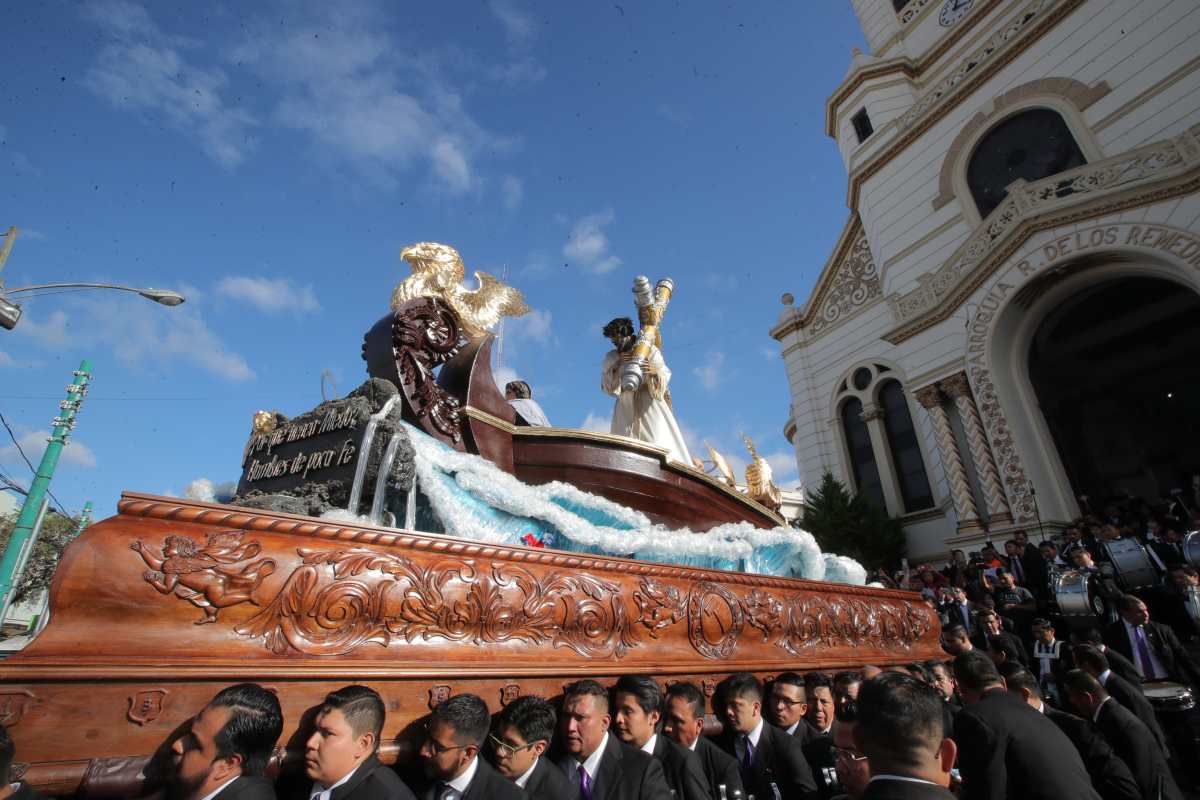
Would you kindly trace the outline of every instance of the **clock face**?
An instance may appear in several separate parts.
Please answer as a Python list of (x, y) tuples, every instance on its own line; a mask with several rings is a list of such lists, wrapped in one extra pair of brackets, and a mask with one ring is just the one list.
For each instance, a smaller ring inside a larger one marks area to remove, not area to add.
[(949, 27), (953, 25), (966, 15), (973, 5), (974, 0), (945, 0), (939, 14), (939, 24), (944, 27)]

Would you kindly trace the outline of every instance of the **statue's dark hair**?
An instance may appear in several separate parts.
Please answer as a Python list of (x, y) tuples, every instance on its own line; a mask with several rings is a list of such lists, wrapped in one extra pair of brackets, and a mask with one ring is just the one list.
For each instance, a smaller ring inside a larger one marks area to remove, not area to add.
[(476, 695), (465, 693), (451, 697), (434, 708), (430, 718), (430, 726), (437, 722), (442, 722), (454, 729), (453, 739), (462, 746), (471, 744), (481, 748), (490, 729), (491, 718), (486, 703)]
[(386, 714), (385, 706), (380, 696), (375, 690), (363, 685), (349, 685), (328, 694), (324, 700), (322, 710), (341, 710), (355, 737), (371, 732), (374, 736), (375, 745), (378, 746)]
[(531, 388), (528, 383), (522, 380), (514, 380), (506, 384), (505, 389), (506, 393), (510, 391), (514, 393), (518, 399), (530, 399), (532, 395)]
[(556, 723), (556, 715), (552, 705), (543, 698), (532, 695), (526, 695), (518, 698), (503, 708), (496, 718), (496, 729), (513, 726), (527, 743), (542, 741), (550, 742), (554, 734)]
[(705, 697), (699, 688), (692, 683), (684, 681), (673, 684), (668, 688), (667, 699), (678, 697), (684, 699), (690, 706), (694, 717), (701, 718), (705, 717), (706, 705)]
[(283, 717), (280, 702), (275, 694), (254, 683), (241, 683), (224, 688), (209, 703), (209, 707), (229, 709), (229, 717), (214, 739), (218, 758), (228, 758), (234, 755), (240, 755), (242, 774), (249, 777), (262, 776), (283, 729)]
[(625, 675), (618, 680), (613, 690), (614, 696), (618, 693), (627, 693), (633, 696), (645, 714), (656, 712), (661, 714), (663, 701), (661, 689), (654, 680), (646, 676), (630, 675)]
[(603, 335), (607, 338), (611, 338), (614, 336), (630, 336), (634, 335), (634, 328), (632, 320), (627, 317), (620, 317), (612, 320), (606, 324), (603, 330)]

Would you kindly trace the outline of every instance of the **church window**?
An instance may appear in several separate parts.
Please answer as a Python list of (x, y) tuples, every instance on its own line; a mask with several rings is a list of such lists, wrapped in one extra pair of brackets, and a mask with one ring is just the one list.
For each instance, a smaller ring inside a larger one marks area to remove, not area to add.
[(986, 217), (1006, 198), (1008, 186), (1019, 178), (1031, 182), (1086, 164), (1086, 159), (1062, 116), (1050, 109), (1039, 108), (1025, 111), (1003, 120), (979, 141), (967, 166), (967, 184), (981, 217)]
[(884, 382), (879, 392), (879, 404), (884, 410), (884, 427), (905, 512), (909, 513), (934, 507), (934, 502), (910, 411), (900, 383), (894, 380)]
[(842, 418), (855, 486), (858, 493), (882, 509), (887, 509), (879, 471), (866, 422), (862, 419), (863, 405), (858, 398), (850, 398), (842, 407)]
[(865, 367), (861, 367), (855, 371), (853, 378), (853, 383), (855, 388), (860, 391), (867, 389), (873, 378), (871, 370)]
[(873, 132), (873, 127), (865, 106), (852, 116), (851, 121), (853, 126), (859, 143), (865, 141)]

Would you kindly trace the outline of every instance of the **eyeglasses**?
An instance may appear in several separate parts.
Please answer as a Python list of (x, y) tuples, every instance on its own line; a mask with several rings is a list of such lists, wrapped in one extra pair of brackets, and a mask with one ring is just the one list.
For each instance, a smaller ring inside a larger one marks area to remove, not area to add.
[(513, 746), (508, 744), (492, 735), (489, 734), (488, 738), (492, 745), (497, 756), (503, 758), (509, 758), (519, 752), (532, 748), (538, 744), (538, 741), (519, 746)]
[(853, 763), (856, 763), (867, 760), (867, 756), (859, 754), (856, 751), (845, 748), (838, 747), (834, 747), (835, 754), (837, 758), (841, 758)]
[(433, 739), (430, 733), (428, 726), (426, 726), (424, 732), (424, 743), (428, 745), (434, 756), (438, 756), (444, 753), (471, 746), (471, 745), (445, 746)]
[(781, 696), (777, 695), (772, 698), (775, 703), (782, 703), (789, 707), (794, 707), (800, 705), (804, 705), (808, 702), (804, 700), (794, 700)]

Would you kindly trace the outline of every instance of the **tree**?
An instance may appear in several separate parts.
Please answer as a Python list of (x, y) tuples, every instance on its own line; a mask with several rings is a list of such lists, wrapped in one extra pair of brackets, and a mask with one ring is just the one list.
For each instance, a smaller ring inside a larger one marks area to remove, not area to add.
[[(39, 536), (20, 579), (16, 585), (12, 600), (14, 605), (27, 599), (36, 598), (39, 592), (48, 589), (55, 570), (63, 551), (80, 533), (80, 519), (67, 517), (51, 512), (46, 513)], [(17, 514), (0, 515), (0, 553), (6, 547), (17, 522)]]
[(823, 551), (836, 553), (854, 558), (870, 571), (882, 567), (893, 570), (905, 553), (906, 541), (900, 521), (888, 517), (885, 511), (860, 495), (852, 496), (845, 486), (829, 472), (825, 472), (818, 489), (808, 495), (797, 525), (812, 534)]

